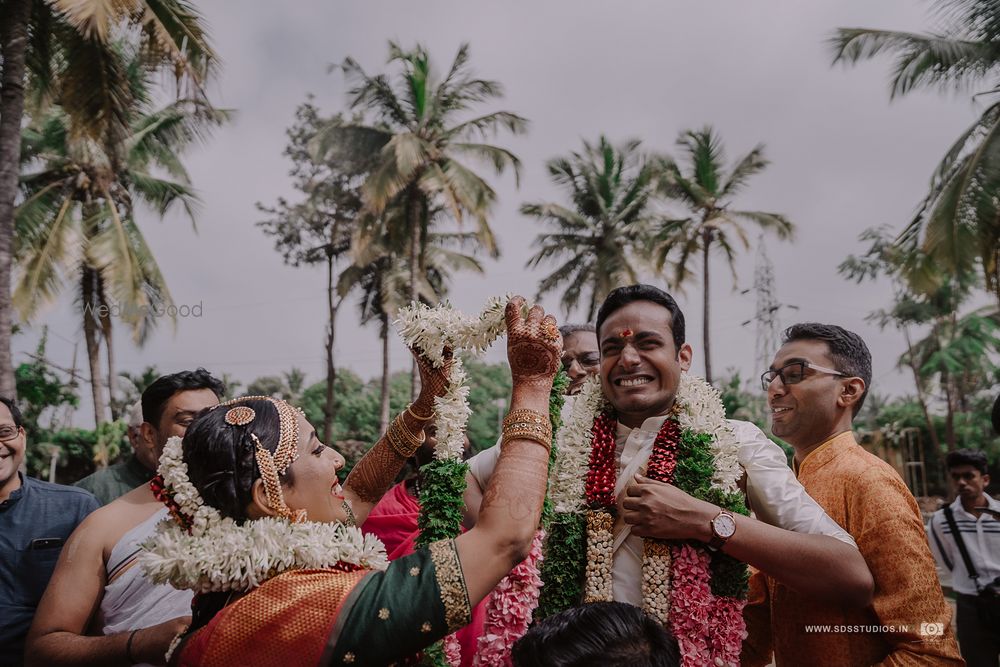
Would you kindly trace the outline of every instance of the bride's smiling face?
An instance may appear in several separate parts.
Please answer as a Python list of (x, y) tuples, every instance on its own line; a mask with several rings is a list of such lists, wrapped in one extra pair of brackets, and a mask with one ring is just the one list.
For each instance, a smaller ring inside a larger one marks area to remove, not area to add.
[(319, 439), (315, 429), (302, 414), (297, 414), (299, 434), (298, 457), (291, 465), (282, 486), (285, 503), (293, 510), (306, 509), (308, 520), (327, 523), (347, 521), (347, 515), (343, 508), (344, 492), (339, 482), (337, 473), (346, 463), (344, 457), (334, 449), (325, 445)]

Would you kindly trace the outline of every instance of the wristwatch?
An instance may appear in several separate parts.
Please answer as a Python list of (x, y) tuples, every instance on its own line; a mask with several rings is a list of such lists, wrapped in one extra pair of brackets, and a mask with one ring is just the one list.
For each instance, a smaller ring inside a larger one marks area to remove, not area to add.
[(712, 533), (712, 537), (708, 543), (709, 547), (718, 550), (735, 534), (736, 528), (736, 523), (734, 515), (727, 510), (721, 509), (718, 515), (710, 521), (710, 525)]

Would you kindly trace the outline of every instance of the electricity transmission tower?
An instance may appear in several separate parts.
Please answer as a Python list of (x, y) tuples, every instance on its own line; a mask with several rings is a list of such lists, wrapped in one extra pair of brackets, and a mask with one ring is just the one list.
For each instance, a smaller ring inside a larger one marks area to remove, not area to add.
[[(745, 326), (755, 322), (756, 337), (755, 356), (756, 368), (762, 371), (768, 367), (779, 346), (779, 334), (778, 311), (783, 307), (776, 299), (774, 286), (773, 265), (767, 254), (763, 236), (759, 236), (754, 279), (753, 290), (756, 294), (756, 310), (753, 318), (742, 323)], [(798, 310), (798, 306), (786, 305), (786, 307)], [(746, 294), (752, 290), (748, 289), (741, 293)]]

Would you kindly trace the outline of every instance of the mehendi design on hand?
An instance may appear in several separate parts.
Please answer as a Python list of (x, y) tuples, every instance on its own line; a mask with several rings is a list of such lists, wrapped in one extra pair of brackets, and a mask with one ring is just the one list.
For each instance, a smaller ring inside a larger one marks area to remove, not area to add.
[(373, 504), (379, 501), (392, 485), (406, 461), (394, 451), (383, 436), (362, 458), (354, 467), (345, 482), (345, 488), (352, 490), (361, 501)]

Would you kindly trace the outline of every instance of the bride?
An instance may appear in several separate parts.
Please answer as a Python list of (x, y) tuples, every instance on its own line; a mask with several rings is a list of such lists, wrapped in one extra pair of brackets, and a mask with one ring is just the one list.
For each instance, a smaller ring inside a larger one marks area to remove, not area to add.
[(545, 492), (551, 434), (547, 401), (560, 358), (561, 340), (553, 317), (537, 306), (523, 314), (524, 299), (515, 296), (507, 305), (508, 355), (513, 381), (511, 409), (504, 422), (502, 452), (484, 497), (478, 524), (469, 532), (387, 564), (383, 546), (356, 528), (388, 488), (407, 459), (424, 441), (423, 429), (433, 417), (433, 400), (447, 389), (448, 368), (435, 369), (419, 356), (422, 392), (354, 468), (341, 488), (336, 475), (345, 459), (320, 441), (303, 414), (283, 401), (265, 397), (244, 397), (224, 404), (197, 417), (182, 440), (174, 438), (166, 446), (155, 485), (175, 520), (164, 522), (146, 546), (142, 564), (153, 579), (196, 590), (192, 625), (167, 655), (172, 665), (234, 664), (283, 665), (293, 664), (382, 665), (405, 659), (469, 622), (471, 609), (527, 554), (539, 517)]

